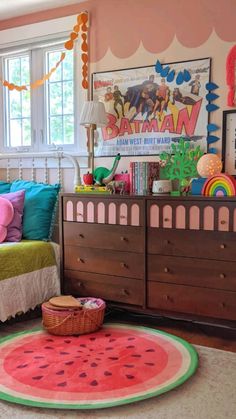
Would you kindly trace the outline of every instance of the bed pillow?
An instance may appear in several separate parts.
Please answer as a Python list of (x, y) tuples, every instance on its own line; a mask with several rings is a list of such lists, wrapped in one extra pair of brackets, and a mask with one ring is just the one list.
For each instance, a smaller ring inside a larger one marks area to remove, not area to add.
[(0, 194), (6, 193), (10, 192), (11, 183), (6, 182), (4, 181), (0, 181)]
[(11, 223), (14, 216), (14, 211), (13, 206), (10, 201), (2, 197), (0, 197), (0, 243), (1, 243), (6, 239), (7, 233), (7, 226)]
[(10, 224), (8, 225), (7, 230), (7, 235), (5, 239), (5, 241), (12, 242), (17, 242), (21, 240), (22, 236), (22, 221), (24, 206), (25, 191), (23, 190), (19, 190), (21, 191), (4, 194), (0, 196), (8, 200), (12, 204), (14, 211), (14, 215), (12, 220)]
[(25, 198), (23, 222), (23, 238), (30, 240), (51, 240), (52, 224), (54, 221), (54, 217), (58, 195), (60, 188), (60, 184), (51, 185), (30, 181), (16, 180), (12, 182), (11, 188), (11, 192), (15, 192), (21, 190), (25, 190)]

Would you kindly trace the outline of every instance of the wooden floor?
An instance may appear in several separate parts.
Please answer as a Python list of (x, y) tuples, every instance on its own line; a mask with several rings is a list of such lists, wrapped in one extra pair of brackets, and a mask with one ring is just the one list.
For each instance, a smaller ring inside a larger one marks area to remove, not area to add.
[(236, 330), (225, 328), (200, 324), (178, 320), (167, 319), (128, 313), (112, 311), (111, 313), (106, 316), (106, 321), (116, 321), (132, 323), (158, 329), (180, 337), (186, 340), (190, 343), (198, 345), (210, 347), (227, 351), (236, 352)]

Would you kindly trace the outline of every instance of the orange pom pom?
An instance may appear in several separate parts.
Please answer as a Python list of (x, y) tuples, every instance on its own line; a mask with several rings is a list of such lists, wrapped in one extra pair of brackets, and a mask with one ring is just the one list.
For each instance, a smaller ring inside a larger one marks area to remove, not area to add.
[(74, 32), (71, 32), (70, 37), (70, 38), (72, 41), (76, 39), (78, 36), (78, 34)]
[(88, 34), (84, 33), (81, 35), (81, 38), (84, 40), (82, 41), (86, 41), (87, 37), (87, 35)]
[(73, 44), (74, 44), (72, 40), (68, 40), (64, 45), (67, 50), (72, 50), (73, 48)]
[(81, 56), (83, 63), (87, 63), (88, 61), (88, 55), (84, 53), (83, 52)]
[(83, 24), (87, 23), (88, 19), (88, 14), (87, 13), (83, 13), (79, 16), (81, 16), (81, 20)]
[(84, 89), (88, 89), (88, 82), (85, 78), (82, 82), (82, 86)]
[(81, 46), (81, 48), (83, 52), (87, 52), (88, 50), (88, 46), (86, 42), (83, 42)]
[(73, 28), (73, 31), (77, 33), (79, 32), (80, 28), (80, 26), (79, 25), (75, 25)]

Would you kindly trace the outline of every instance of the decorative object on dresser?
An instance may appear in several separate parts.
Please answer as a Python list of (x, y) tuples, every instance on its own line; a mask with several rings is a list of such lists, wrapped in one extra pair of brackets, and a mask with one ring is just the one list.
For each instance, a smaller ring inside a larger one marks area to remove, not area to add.
[(71, 194), (62, 194), (60, 203), (61, 217), (61, 253), (64, 293), (79, 296), (91, 295), (105, 299), (113, 306), (126, 308), (128, 310), (213, 323), (226, 324), (235, 327), (236, 313), (236, 251), (235, 247), (236, 227), (236, 198), (228, 197), (168, 197), (161, 195), (157, 197), (147, 196), (90, 196)]

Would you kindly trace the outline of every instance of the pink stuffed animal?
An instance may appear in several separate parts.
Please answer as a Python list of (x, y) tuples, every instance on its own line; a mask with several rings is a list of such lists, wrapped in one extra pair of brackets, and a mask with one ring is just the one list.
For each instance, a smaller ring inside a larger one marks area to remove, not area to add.
[(4, 198), (0, 197), (0, 243), (4, 241), (7, 235), (7, 227), (11, 222), (14, 216), (14, 209), (12, 203), (8, 200)]

